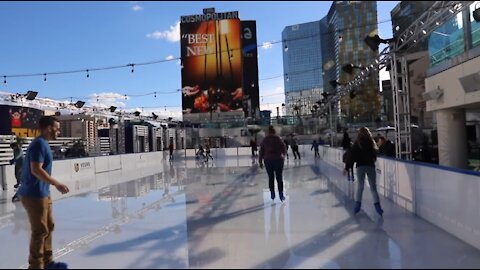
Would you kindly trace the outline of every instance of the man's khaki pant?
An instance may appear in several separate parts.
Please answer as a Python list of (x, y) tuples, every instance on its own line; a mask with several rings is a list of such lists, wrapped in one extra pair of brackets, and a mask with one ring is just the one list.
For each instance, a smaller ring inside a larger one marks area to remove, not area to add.
[(53, 259), (52, 254), (52, 233), (54, 229), (54, 224), (52, 212), (52, 202), (50, 197), (44, 198), (21, 197), (21, 201), (28, 215), (31, 227), (30, 253), (29, 256), (29, 269), (42, 269), (46, 266), (51, 263)]

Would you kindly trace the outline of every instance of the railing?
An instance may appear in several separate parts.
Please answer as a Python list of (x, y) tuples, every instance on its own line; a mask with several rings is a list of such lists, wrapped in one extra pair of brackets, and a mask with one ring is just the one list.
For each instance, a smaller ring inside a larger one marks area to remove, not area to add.
[[(0, 135), (0, 165), (8, 165), (10, 161), (13, 157), (13, 151), (10, 147), (10, 144), (16, 141), (16, 136), (12, 135)], [(49, 144), (54, 154), (56, 150), (63, 146), (68, 147), (72, 146), (74, 142), (80, 140), (80, 138), (72, 137), (59, 137), (55, 140), (50, 140)], [(29, 145), (34, 138), (32, 137), (24, 137), (23, 140), (22, 148), (25, 152)]]
[(432, 67), (444, 61), (452, 58), (463, 53), (465, 51), (464, 48), (464, 40), (463, 39), (459, 40), (458, 40), (451, 43), (447, 46), (443, 48), (438, 50), (430, 56), (430, 66)]

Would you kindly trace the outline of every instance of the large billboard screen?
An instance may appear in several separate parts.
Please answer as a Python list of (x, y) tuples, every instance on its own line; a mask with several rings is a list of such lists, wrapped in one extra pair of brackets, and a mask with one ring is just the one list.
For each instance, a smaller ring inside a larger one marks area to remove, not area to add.
[(182, 22), (180, 26), (181, 35), (182, 81), (182, 108), (184, 114), (216, 112), (242, 111), (244, 95), (243, 84), (243, 65), (241, 32), (242, 32), (241, 22), (238, 18), (230, 19), (217, 19), (221, 18), (229, 18), (233, 16), (211, 16), (214, 20), (201, 20), (191, 16), (182, 17)]
[(41, 117), (43, 116), (44, 112), (38, 109), (26, 107), (5, 105), (0, 105), (0, 115), (7, 116), (0, 118), (0, 135), (16, 135), (20, 137), (35, 137), (39, 135), (38, 124)]
[(258, 61), (256, 31), (256, 21), (241, 21), (242, 29), (242, 40), (243, 62), (244, 82), (243, 86), (245, 98), (244, 109), (247, 117), (259, 117), (255, 115), (259, 109), (259, 100), (258, 67)]

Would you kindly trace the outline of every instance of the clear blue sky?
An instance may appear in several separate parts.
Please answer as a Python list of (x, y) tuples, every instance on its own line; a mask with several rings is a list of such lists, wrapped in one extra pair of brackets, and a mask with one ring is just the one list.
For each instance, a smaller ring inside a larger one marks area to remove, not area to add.
[[(159, 2), (126, 1), (124, 2), (0, 2), (0, 76), (16, 74), (52, 72), (110, 66), (164, 59), (169, 56), (178, 57), (180, 52), (179, 41), (172, 42), (165, 38), (155, 39), (175, 27), (182, 15), (202, 14), (203, 8), (215, 7), (217, 12), (238, 11), (242, 20), (257, 20), (257, 43), (277, 41), (281, 40), (281, 32), (285, 26), (317, 20), (324, 18), (332, 1), (300, 2)], [(175, 61), (135, 68), (133, 75), (128, 68), (106, 71), (90, 72), (90, 78), (86, 79), (86, 73), (47, 76), (47, 82), (43, 82), (43, 77), (21, 78), (10, 78), (7, 85), (3, 85), (3, 77), (0, 78), (0, 91), (24, 93), (29, 90), (39, 91), (39, 96), (57, 99), (71, 97), (80, 97), (90, 104), (97, 99), (86, 99), (95, 93), (141, 94), (155, 91), (166, 92), (181, 88), (180, 66)], [(121, 102), (125, 103), (125, 108), (181, 106), (180, 92), (174, 94), (151, 96), (112, 100), (102, 99), (98, 102), (106, 105)], [(274, 44), (268, 49), (259, 49), (259, 77), (266, 78), (283, 74), (281, 44)], [(277, 79), (261, 81), (260, 86), (261, 103), (279, 104), (283, 102), (283, 95), (275, 95), (283, 92), (283, 79)], [(390, 11), (398, 2), (378, 1), (378, 22), (390, 20)], [(391, 37), (391, 22), (379, 24), (379, 33), (381, 37)], [(179, 112), (180, 108), (166, 108)]]

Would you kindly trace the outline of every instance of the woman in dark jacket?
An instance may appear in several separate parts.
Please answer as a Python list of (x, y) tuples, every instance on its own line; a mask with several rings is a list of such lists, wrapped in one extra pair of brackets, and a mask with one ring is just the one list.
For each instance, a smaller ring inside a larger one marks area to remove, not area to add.
[(343, 136), (342, 145), (343, 150), (346, 150), (350, 148), (351, 146), (351, 139), (349, 137), (348, 133), (345, 131)]
[(376, 162), (378, 148), (368, 128), (362, 127), (359, 131), (357, 139), (351, 149), (351, 154), (352, 162), (357, 164), (356, 165), (358, 185), (355, 199), (356, 201), (354, 211), (354, 215), (360, 211), (363, 192), (364, 188), (365, 176), (368, 176), (369, 185), (371, 190), (375, 208), (378, 214), (382, 216), (383, 211), (380, 205), (379, 197), (376, 186), (376, 177), (375, 160)]
[(271, 198), (273, 201), (275, 197), (274, 184), (275, 175), (276, 177), (280, 200), (283, 202), (285, 199), (283, 191), (283, 174), (284, 160), (286, 152), (286, 147), (284, 143), (280, 137), (276, 135), (276, 132), (273, 126), (269, 126), (269, 135), (264, 138), (261, 144), (259, 155), (259, 164), (262, 169), (263, 167), (263, 160), (265, 160), (265, 165), (266, 169), (269, 179), (269, 187), (271, 194)]

